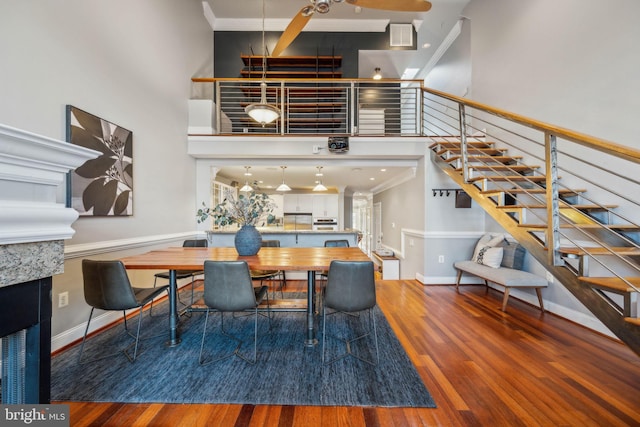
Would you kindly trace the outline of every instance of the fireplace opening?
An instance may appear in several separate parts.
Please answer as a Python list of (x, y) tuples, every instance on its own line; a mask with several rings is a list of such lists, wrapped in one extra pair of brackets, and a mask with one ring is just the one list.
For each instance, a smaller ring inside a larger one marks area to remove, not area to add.
[(1, 371), (0, 379), (1, 385), (0, 404), (50, 403), (51, 341), (51, 290), (52, 278), (48, 277), (23, 283), (0, 287), (0, 350)]

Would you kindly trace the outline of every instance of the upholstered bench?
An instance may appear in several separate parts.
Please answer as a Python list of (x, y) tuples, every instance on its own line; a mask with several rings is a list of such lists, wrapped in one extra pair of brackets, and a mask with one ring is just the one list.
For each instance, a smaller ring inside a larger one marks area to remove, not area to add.
[(473, 259), (455, 262), (454, 266), (458, 271), (456, 282), (456, 289), (458, 293), (461, 279), (463, 273), (468, 273), (483, 279), (488, 290), (488, 281), (505, 288), (502, 306), (502, 311), (506, 311), (509, 296), (511, 288), (529, 289), (535, 289), (541, 309), (544, 313), (544, 307), (541, 289), (548, 286), (546, 279), (531, 273), (521, 270), (525, 252), (519, 244), (509, 242), (501, 235), (484, 235), (476, 246)]

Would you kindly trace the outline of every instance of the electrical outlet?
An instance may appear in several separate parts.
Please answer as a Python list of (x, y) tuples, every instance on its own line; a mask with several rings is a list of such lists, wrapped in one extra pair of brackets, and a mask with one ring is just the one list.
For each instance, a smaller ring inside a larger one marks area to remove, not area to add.
[(445, 259), (444, 255), (439, 255), (438, 259), (438, 263), (442, 263), (440, 264), (444, 263)]
[(554, 277), (551, 273), (547, 271), (546, 274), (546, 280), (550, 283), (554, 283)]
[(67, 291), (60, 293), (58, 296), (58, 307), (61, 308), (67, 306), (69, 303), (69, 295), (68, 291)]

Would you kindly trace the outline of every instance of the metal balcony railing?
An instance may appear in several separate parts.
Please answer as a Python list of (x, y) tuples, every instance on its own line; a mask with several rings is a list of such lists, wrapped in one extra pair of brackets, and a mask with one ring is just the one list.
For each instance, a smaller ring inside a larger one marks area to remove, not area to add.
[(260, 79), (226, 79), (192, 79), (197, 84), (212, 85), (213, 98), (216, 106), (216, 124), (217, 134), (231, 135), (238, 134), (305, 134), (407, 136), (415, 136), (421, 134), (421, 81), (355, 79), (267, 79), (267, 102), (281, 109), (281, 117), (274, 122), (264, 126), (252, 120), (245, 112), (245, 106), (255, 102), (261, 102)]

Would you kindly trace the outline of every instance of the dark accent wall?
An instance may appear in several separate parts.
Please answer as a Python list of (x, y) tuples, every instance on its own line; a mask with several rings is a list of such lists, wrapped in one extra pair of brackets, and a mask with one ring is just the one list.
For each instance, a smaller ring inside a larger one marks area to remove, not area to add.
[[(342, 56), (342, 65), (341, 69), (343, 78), (358, 78), (358, 50), (388, 50), (392, 49), (389, 45), (389, 29), (384, 33), (376, 32), (370, 33), (302, 32), (284, 52), (282, 56)], [(239, 77), (243, 64), (240, 58), (240, 54), (255, 55), (262, 55), (263, 51), (261, 47), (262, 39), (262, 32), (214, 32), (214, 77), (221, 78), (234, 78)], [(281, 34), (280, 32), (265, 32), (265, 41), (269, 53), (273, 50)], [(404, 50), (416, 50), (415, 42), (414, 46), (400, 49)]]

